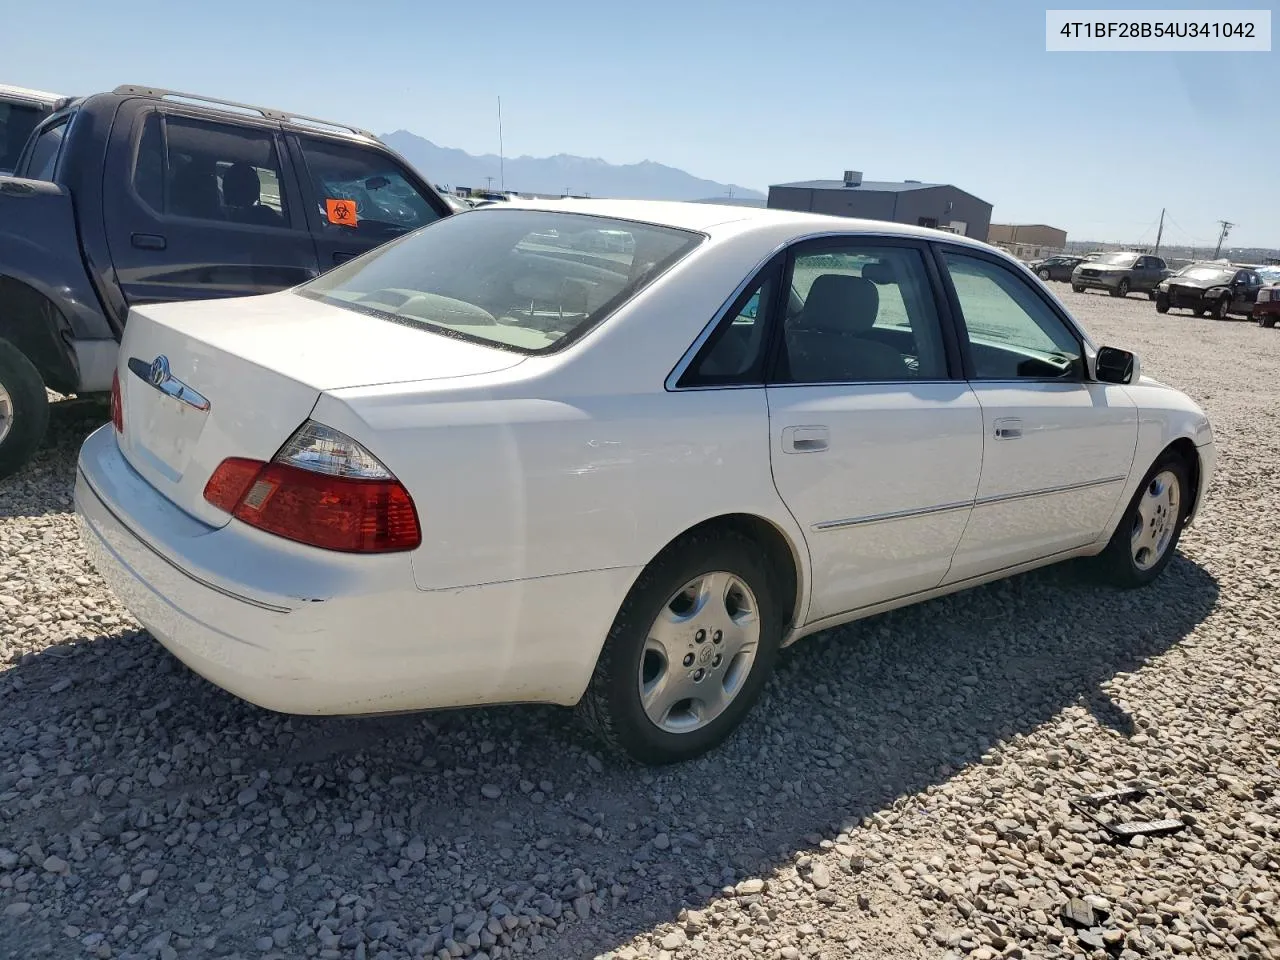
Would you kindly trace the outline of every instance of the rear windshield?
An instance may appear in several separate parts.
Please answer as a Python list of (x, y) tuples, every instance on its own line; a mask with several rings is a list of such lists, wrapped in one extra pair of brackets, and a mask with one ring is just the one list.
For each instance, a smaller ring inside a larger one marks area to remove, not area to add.
[(0, 173), (8, 173), (13, 171), (28, 137), (36, 125), (47, 115), (47, 111), (30, 106), (4, 102), (0, 102)]
[(703, 239), (700, 234), (659, 226), (573, 213), (492, 207), (455, 214), (331, 270), (296, 290), (303, 296), (437, 332), (474, 339), (527, 354), (551, 352), (586, 332), (691, 250)]

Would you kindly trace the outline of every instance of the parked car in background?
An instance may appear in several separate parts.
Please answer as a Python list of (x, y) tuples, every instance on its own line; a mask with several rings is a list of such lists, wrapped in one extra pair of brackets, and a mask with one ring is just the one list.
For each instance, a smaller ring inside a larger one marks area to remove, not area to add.
[(446, 192), (439, 195), (453, 212), (462, 212), (472, 209), (473, 204), (468, 200), (451, 193)]
[(1162, 258), (1154, 256), (1130, 252), (1111, 252), (1098, 255), (1095, 259), (1083, 261), (1073, 268), (1070, 279), (1074, 292), (1082, 292), (1088, 289), (1102, 289), (1116, 297), (1125, 297), (1131, 292), (1144, 292), (1154, 297), (1153, 291), (1171, 272)]
[(1221, 263), (1199, 263), (1186, 266), (1171, 277), (1161, 282), (1156, 291), (1156, 310), (1163, 314), (1172, 309), (1186, 309), (1198, 316), (1210, 315), (1216, 319), (1221, 320), (1232, 314), (1250, 317), (1263, 285), (1261, 277), (1254, 270)]
[(726, 214), (709, 204), (588, 200), (500, 203), (436, 222), (290, 291), (239, 300), (141, 306), (132, 313), (119, 355), (112, 422), (88, 437), (80, 453), (75, 496), (86, 548), (112, 588), (158, 641), (211, 682), (266, 708), (301, 714), (363, 714), (518, 701), (572, 705), (607, 746), (648, 764), (695, 758), (728, 737), (752, 708), (784, 645), (826, 628), (1070, 558), (1088, 556), (1105, 583), (1134, 588), (1156, 580), (1203, 501), (1216, 459), (1206, 415), (1182, 393), (1144, 377), (1132, 352), (1095, 345), (1055, 297), (1016, 260), (976, 241), (918, 227), (760, 208)]
[(1047, 258), (1031, 265), (1032, 270), (1044, 281), (1070, 281), (1075, 267), (1085, 261), (1083, 256), (1062, 254)]
[(299, 284), (390, 239), (451, 214), (452, 210), (413, 168), (369, 133), (285, 112), (144, 87), (126, 86), (70, 102), (41, 122), (25, 145), (14, 176), (0, 179), (0, 474), (12, 473), (32, 454), (44, 433), (48, 415), (46, 387), (63, 394), (105, 393), (110, 389), (119, 339), (131, 307), (161, 302), (266, 293)]
[(69, 101), (68, 97), (58, 94), (8, 85), (0, 84), (0, 176), (11, 174), (16, 166), (18, 158), (32, 130), (46, 117)]
[(1263, 283), (1253, 308), (1252, 317), (1262, 327), (1274, 327), (1280, 317), (1280, 266), (1263, 266), (1256, 270)]

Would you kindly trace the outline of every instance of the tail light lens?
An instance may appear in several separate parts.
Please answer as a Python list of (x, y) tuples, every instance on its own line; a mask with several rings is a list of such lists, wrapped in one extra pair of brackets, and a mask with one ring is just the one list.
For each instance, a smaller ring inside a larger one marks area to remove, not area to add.
[(302, 426), (269, 463), (241, 458), (223, 460), (205, 486), (204, 499), (245, 523), (276, 535), (324, 549), (361, 554), (413, 550), (422, 541), (416, 508), (406, 488), (366, 448), (344, 434), (311, 420)]
[(112, 373), (113, 375), (110, 398), (110, 410), (111, 420), (115, 430), (119, 434), (123, 434), (124, 427), (122, 402), (118, 371)]

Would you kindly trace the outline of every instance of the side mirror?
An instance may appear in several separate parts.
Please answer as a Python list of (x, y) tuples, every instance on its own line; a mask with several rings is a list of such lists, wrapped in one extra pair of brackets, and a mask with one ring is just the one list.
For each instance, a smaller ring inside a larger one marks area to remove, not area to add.
[(1129, 384), (1137, 381), (1140, 375), (1140, 364), (1137, 354), (1117, 348), (1104, 346), (1098, 350), (1095, 366), (1096, 378), (1099, 382), (1121, 384)]

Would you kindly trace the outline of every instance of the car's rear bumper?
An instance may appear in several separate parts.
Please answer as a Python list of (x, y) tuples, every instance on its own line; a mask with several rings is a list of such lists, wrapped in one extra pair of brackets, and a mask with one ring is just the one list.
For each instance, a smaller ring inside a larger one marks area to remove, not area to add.
[(91, 560), (123, 603), (157, 640), (197, 673), (238, 697), (275, 711), (302, 714), (360, 714), (519, 701), (573, 704), (585, 689), (606, 633), (638, 570), (614, 569), (440, 591), (421, 591), (414, 583), (408, 555), (361, 557), (314, 549), (262, 533), (236, 521), (212, 529), (180, 510), (136, 473), (121, 454), (109, 424), (88, 437), (81, 451), (74, 494), (82, 538)]

